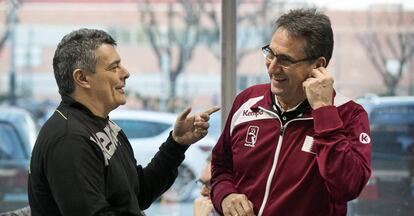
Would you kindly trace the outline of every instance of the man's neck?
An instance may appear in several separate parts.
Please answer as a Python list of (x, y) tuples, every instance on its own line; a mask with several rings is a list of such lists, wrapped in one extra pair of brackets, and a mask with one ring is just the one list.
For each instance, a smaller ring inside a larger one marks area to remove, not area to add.
[(71, 96), (72, 98), (86, 107), (90, 110), (93, 114), (102, 118), (106, 118), (108, 116), (109, 112), (110, 111), (104, 111), (106, 110), (102, 107), (100, 102), (95, 100), (97, 99), (96, 98), (90, 97), (87, 96), (89, 95), (85, 92), (81, 92), (83, 93), (73, 93)]

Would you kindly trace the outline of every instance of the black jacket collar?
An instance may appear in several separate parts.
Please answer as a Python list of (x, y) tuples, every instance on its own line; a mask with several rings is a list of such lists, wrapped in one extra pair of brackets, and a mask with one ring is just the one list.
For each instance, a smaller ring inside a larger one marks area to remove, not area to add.
[(75, 109), (85, 114), (93, 119), (95, 119), (100, 122), (102, 122), (103, 121), (106, 125), (107, 121), (108, 123), (109, 117), (104, 118), (97, 116), (88, 108), (79, 102), (74, 99), (70, 96), (66, 94), (61, 95), (62, 99), (61, 105), (67, 106)]

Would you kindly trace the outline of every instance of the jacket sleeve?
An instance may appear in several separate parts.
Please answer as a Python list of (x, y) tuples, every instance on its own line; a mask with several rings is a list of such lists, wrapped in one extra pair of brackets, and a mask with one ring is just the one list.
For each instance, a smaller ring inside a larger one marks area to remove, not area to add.
[[(106, 200), (105, 193), (105, 166), (102, 152), (96, 144), (80, 136), (65, 136), (48, 154), (48, 158), (46, 158), (47, 179), (56, 202), (62, 215), (73, 216), (85, 215), (104, 216), (111, 216), (120, 215), (120, 213), (115, 211)], [(172, 185), (177, 175), (177, 168), (184, 159), (184, 153), (188, 146), (182, 146), (175, 142), (170, 135), (166, 142), (160, 148), (160, 149), (149, 164), (144, 168), (137, 166), (137, 174), (140, 185), (140, 192), (137, 196), (141, 209), (149, 208), (150, 204)]]
[(170, 134), (166, 141), (160, 146), (159, 150), (148, 165), (144, 168), (137, 166), (137, 170), (140, 186), (140, 194), (138, 195), (138, 199), (141, 209), (147, 209), (151, 204), (154, 201), (163, 193), (170, 188), (177, 176), (178, 172), (178, 168), (184, 159), (185, 157), (184, 152), (188, 149), (189, 145), (181, 145), (175, 142), (172, 137), (170, 132)]
[(95, 144), (89, 143), (91, 142), (80, 136), (71, 136), (70, 135), (61, 139), (47, 154), (45, 161), (46, 177), (60, 212), (66, 216), (92, 215), (107, 216), (113, 216), (117, 215), (106, 201), (105, 196), (104, 169), (104, 161), (102, 153), (99, 149), (94, 149)]
[(225, 126), (219, 139), (217, 143), (213, 149), (212, 156), (212, 174), (211, 183), (212, 187), (211, 192), (211, 197), (214, 207), (218, 212), (222, 213), (221, 203), (226, 196), (232, 193), (238, 193), (234, 185), (233, 180), (233, 168), (231, 139), (230, 132), (231, 122), (235, 107), (236, 102), (234, 102), (233, 107), (228, 116), (226, 122)]
[(340, 116), (336, 107), (332, 106), (323, 107), (313, 110), (312, 114), (314, 119), (314, 127), (315, 131), (314, 142), (316, 146), (318, 167), (322, 176), (325, 180), (325, 184), (333, 199), (341, 202), (345, 202), (356, 198), (360, 193), (369, 179), (371, 174), (371, 153), (372, 143), (370, 137), (370, 132), (368, 118), (367, 114), (363, 108), (358, 105), (356, 105), (351, 115), (346, 117), (349, 121), (343, 121)]

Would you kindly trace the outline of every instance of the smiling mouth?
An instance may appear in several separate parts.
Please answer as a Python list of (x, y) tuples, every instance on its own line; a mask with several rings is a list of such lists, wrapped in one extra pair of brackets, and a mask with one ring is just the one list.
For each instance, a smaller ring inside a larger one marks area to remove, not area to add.
[(124, 94), (125, 92), (125, 88), (124, 90), (125, 86), (121, 87), (117, 87), (116, 89), (120, 92)]
[(274, 78), (273, 76), (272, 80), (277, 82), (281, 82), (286, 80), (286, 78)]
[(276, 76), (275, 74), (270, 74), (271, 81), (272, 80), (278, 82), (284, 81), (288, 79), (285, 77)]

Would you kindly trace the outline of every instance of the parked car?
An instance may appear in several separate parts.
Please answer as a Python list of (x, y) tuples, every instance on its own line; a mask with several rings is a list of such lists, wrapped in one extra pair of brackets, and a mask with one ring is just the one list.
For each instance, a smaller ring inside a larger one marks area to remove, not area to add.
[(29, 159), (33, 147), (38, 133), (38, 127), (30, 112), (18, 107), (5, 105), (6, 106), (0, 106), (0, 212), (3, 212), (20, 208), (28, 205), (27, 190), (27, 179)]
[(9, 122), (14, 125), (23, 140), (25, 145), (29, 145), (30, 149), (32, 149), (36, 140), (39, 130), (38, 124), (30, 112), (22, 108), (14, 106), (0, 106), (0, 120)]
[(363, 105), (367, 112), (370, 120), (371, 136), (373, 141), (372, 156), (372, 164), (373, 172), (371, 178), (359, 197), (348, 205), (350, 210), (349, 215), (403, 216), (414, 215), (414, 97), (371, 97), (358, 100), (359, 103)]
[(28, 205), (27, 190), (27, 179), (29, 158), (31, 149), (29, 145), (25, 144), (24, 140), (15, 125), (8, 121), (0, 120), (0, 212), (8, 211), (20, 208)]
[[(130, 141), (136, 158), (138, 163), (144, 166), (148, 164), (158, 150), (159, 146), (165, 141), (173, 127), (177, 116), (174, 114), (162, 112), (134, 110), (117, 109), (110, 113), (111, 119), (122, 128)], [(178, 176), (170, 190), (165, 193), (163, 197), (172, 201), (186, 201), (191, 199), (198, 195), (198, 188), (195, 183), (201, 173), (207, 158), (217, 140), (207, 136), (192, 146), (187, 150), (185, 159), (178, 170)]]

